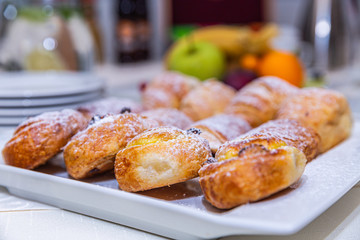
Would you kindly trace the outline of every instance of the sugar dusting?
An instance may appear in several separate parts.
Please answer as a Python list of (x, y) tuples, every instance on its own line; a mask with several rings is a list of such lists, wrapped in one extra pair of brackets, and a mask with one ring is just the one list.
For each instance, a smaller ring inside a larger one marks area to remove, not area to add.
[(130, 108), (132, 113), (138, 113), (142, 111), (142, 106), (138, 103), (134, 101), (129, 99), (121, 98), (110, 97), (108, 98), (107, 98), (92, 102), (84, 104), (78, 108), (79, 111), (84, 113), (88, 113), (92, 115), (105, 115), (110, 113), (113, 114), (117, 114), (121, 113), (122, 109), (126, 107)]
[(176, 109), (172, 108), (159, 108), (157, 109), (149, 110), (142, 113), (141, 115), (142, 115), (155, 120), (159, 122), (161, 126), (172, 126), (177, 127), (181, 129), (184, 129), (188, 127), (192, 122), (192, 120), (182, 112)]
[(311, 152), (310, 148), (318, 145), (318, 141), (317, 136), (313, 130), (306, 127), (301, 124), (296, 120), (282, 119), (277, 120), (273, 120), (266, 123), (231, 141), (225, 144), (230, 144), (235, 143), (240, 141), (245, 143), (250, 142), (257, 139), (260, 140), (270, 141), (273, 140), (283, 141), (287, 144), (295, 147), (304, 152), (306, 155)]
[(39, 133), (42, 130), (43, 124), (50, 126), (60, 125), (63, 130), (66, 134), (64, 135), (72, 135), (76, 133), (76, 132), (85, 128), (87, 124), (86, 120), (78, 111), (70, 109), (65, 109), (60, 111), (47, 112), (34, 117), (32, 117), (26, 120), (18, 126), (14, 133), (15, 135), (21, 131), (27, 131), (28, 128), (38, 129)]
[(148, 109), (163, 107), (167, 107), (178, 108), (181, 100), (184, 96), (190, 92), (190, 90), (201, 84), (198, 79), (174, 72), (164, 72), (153, 79), (142, 93), (142, 97), (144, 106)]
[(108, 135), (114, 135), (114, 141), (118, 141), (120, 139), (126, 139), (128, 141), (133, 137), (142, 132), (153, 127), (159, 126), (157, 125), (159, 124), (155, 121), (139, 115), (134, 113), (124, 113), (126, 114), (109, 115), (95, 122), (86, 129), (82, 131), (75, 135), (73, 139), (81, 143), (83, 143), (95, 145), (98, 140), (97, 137), (93, 138), (89, 137), (91, 133), (95, 133), (99, 137), (105, 137)]
[(200, 82), (195, 78), (181, 74), (182, 73), (172, 72), (164, 72), (156, 77), (150, 82), (150, 86), (155, 86), (164, 89), (166, 89), (177, 96), (178, 98), (182, 98), (185, 95), (193, 88), (200, 84)]
[(241, 118), (236, 116), (223, 114), (219, 114), (209, 118), (201, 120), (193, 124), (192, 127), (199, 127), (204, 126), (209, 129), (216, 132), (224, 137), (228, 140), (231, 140), (250, 130), (252, 128), (251, 127), (248, 122)]
[[(168, 155), (168, 156), (172, 155), (177, 156), (182, 155), (186, 156), (190, 154), (198, 154), (202, 152), (206, 151), (209, 155), (203, 157), (205, 162), (211, 154), (210, 147), (208, 141), (203, 138), (197, 134), (174, 127), (160, 127), (156, 128), (153, 128), (146, 131), (132, 139), (130, 143), (139, 139), (146, 139), (151, 136), (156, 135), (167, 136), (165, 137), (160, 137), (154, 141), (146, 144), (155, 144), (160, 141), (163, 142), (170, 142), (168, 150), (164, 155)], [(187, 140), (185, 147), (184, 142), (180, 139)], [(188, 152), (184, 152), (184, 147)]]
[[(281, 79), (276, 77), (262, 77), (252, 82), (247, 85), (237, 93), (230, 105), (240, 105), (237, 111), (241, 111), (241, 104), (252, 106), (256, 109), (261, 110), (265, 107), (270, 107), (268, 106), (263, 106), (264, 102), (272, 107), (276, 111), (284, 99), (298, 92), (298, 88), (295, 87)], [(230, 106), (229, 109), (235, 109)]]

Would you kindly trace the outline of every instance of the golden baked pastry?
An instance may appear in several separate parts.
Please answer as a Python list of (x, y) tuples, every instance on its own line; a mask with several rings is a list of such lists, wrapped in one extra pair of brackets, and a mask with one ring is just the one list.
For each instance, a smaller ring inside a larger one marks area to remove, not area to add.
[(226, 107), (230, 102), (235, 95), (235, 91), (232, 87), (228, 86), (223, 83), (213, 79), (211, 79), (206, 81), (202, 84), (195, 88), (191, 91), (183, 98), (181, 102), (180, 109), (193, 120), (196, 121), (210, 117), (214, 115), (222, 113)]
[(90, 120), (92, 117), (97, 115), (100, 116), (104, 116), (107, 114), (119, 114), (123, 112), (121, 111), (127, 110), (133, 113), (138, 113), (142, 112), (143, 108), (140, 104), (134, 101), (129, 99), (122, 98), (108, 97), (110, 98), (106, 98), (88, 103), (81, 105), (77, 110), (79, 111), (86, 117)]
[(269, 150), (260, 145), (253, 144), (247, 146), (235, 156), (227, 160), (215, 163), (208, 164), (202, 167), (199, 172), (199, 181), (205, 197), (213, 206), (222, 209), (229, 209), (245, 203), (256, 201), (264, 198), (286, 188), (297, 181), (303, 173), (306, 162), (306, 157), (301, 151), (294, 147), (288, 146), (282, 146), (276, 149)]
[(82, 114), (77, 111), (69, 109), (60, 111), (43, 113), (35, 117), (31, 117), (17, 127), (11, 139), (6, 143), (4, 148), (2, 151), (3, 157), (6, 164), (27, 169), (33, 169), (41, 165), (61, 151), (73, 135), (87, 126), (87, 120)]
[(115, 162), (115, 175), (121, 189), (125, 191), (133, 192), (151, 189), (169, 185), (185, 181), (198, 176), (198, 171), (203, 163), (212, 155), (207, 141), (198, 135), (198, 130), (192, 129), (185, 131), (172, 127), (158, 127), (150, 130), (138, 135), (130, 141), (126, 147), (117, 154)]
[(256, 127), (270, 120), (274, 119), (277, 112), (281, 104), (286, 98), (295, 94), (298, 90), (298, 88), (277, 77), (261, 77), (248, 84), (237, 93), (225, 110), (225, 113), (230, 114), (239, 115), (248, 121), (252, 127)]
[(179, 108), (181, 100), (189, 91), (199, 85), (200, 85), (200, 81), (195, 78), (188, 76), (175, 72), (164, 72), (156, 77), (151, 81), (150, 81), (142, 92), (142, 99), (143, 105), (145, 109), (164, 108)]
[(213, 153), (216, 153), (220, 145), (239, 136), (244, 133), (245, 133), (252, 129), (248, 122), (241, 118), (233, 115), (220, 114), (199, 121), (192, 124), (189, 128), (196, 128), (201, 130), (201, 137), (205, 138), (209, 143), (210, 146)]
[(316, 157), (318, 153), (320, 144), (320, 137), (311, 127), (307, 127), (295, 120), (281, 119), (283, 120), (273, 120), (266, 123), (240, 136), (239, 137), (220, 146), (215, 158), (219, 161), (223, 161), (238, 156), (240, 151), (250, 145), (256, 144), (264, 147), (270, 150), (276, 149), (283, 146), (291, 146), (298, 149), (304, 153), (308, 161), (309, 161)]
[(156, 109), (153, 109), (142, 112), (141, 115), (142, 115), (155, 120), (159, 122), (160, 126), (173, 126), (182, 129), (186, 129), (193, 121), (186, 115), (182, 112), (176, 109), (172, 108), (160, 108)]
[(282, 119), (295, 119), (304, 124), (313, 128), (321, 136), (320, 153), (322, 153), (328, 150), (345, 139), (351, 134), (352, 124), (352, 118), (350, 109), (346, 98), (340, 93), (329, 89), (313, 88), (307, 88), (302, 90), (297, 94), (289, 99), (283, 104), (278, 113), (277, 118)]
[(134, 137), (140, 133), (151, 128), (158, 126), (157, 122), (140, 115), (132, 113), (123, 113), (125, 114), (114, 115), (110, 115), (98, 120), (91, 124), (88, 128), (74, 136), (70, 142), (64, 147), (64, 159), (68, 173), (75, 179), (79, 179), (88, 177), (113, 169), (115, 156), (118, 151), (125, 147), (128, 142)]

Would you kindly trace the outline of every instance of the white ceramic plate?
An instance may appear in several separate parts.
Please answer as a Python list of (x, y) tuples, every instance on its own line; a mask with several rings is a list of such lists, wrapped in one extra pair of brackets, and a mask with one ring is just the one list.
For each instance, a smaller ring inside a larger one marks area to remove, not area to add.
[(47, 72), (43, 73), (0, 73), (0, 98), (21, 98), (42, 97), (61, 96), (91, 92), (102, 89), (104, 86), (104, 81), (95, 75), (88, 73), (57, 72), (56, 72)]
[(140, 194), (124, 192), (118, 189), (116, 181), (111, 173), (84, 181), (77, 181), (69, 178), (64, 168), (61, 155), (51, 160), (51, 162), (35, 171), (26, 170), (0, 164), (0, 185), (5, 185), (12, 194), (88, 215), (162, 235), (178, 239), (215, 238), (223, 236), (234, 235), (264, 234), (271, 235), (287, 235), (295, 233), (304, 227), (317, 217), (333, 204), (360, 180), (360, 122), (356, 122), (352, 137), (331, 150), (315, 159), (307, 165), (305, 171), (298, 184), (259, 202), (243, 205), (228, 211), (222, 211), (214, 208), (204, 200), (197, 179), (171, 186), (148, 191)]
[(26, 120), (28, 118), (24, 116), (19, 116), (21, 117), (0, 117), (0, 126), (16, 126), (20, 123)]
[(0, 118), (9, 116), (10, 117), (32, 116), (51, 111), (57, 111), (62, 110), (68, 108), (75, 108), (82, 104), (77, 103), (75, 104), (68, 104), (56, 106), (39, 107), (27, 108), (0, 108)]
[(32, 98), (10, 98), (6, 99), (4, 98), (0, 98), (0, 108), (19, 107), (17, 108), (23, 107), (21, 108), (30, 107), (49, 106), (66, 104), (82, 102), (88, 101), (99, 98), (102, 95), (103, 91), (102, 90), (98, 90), (96, 91), (82, 94), (74, 95), (69, 95), (58, 97), (54, 97)]

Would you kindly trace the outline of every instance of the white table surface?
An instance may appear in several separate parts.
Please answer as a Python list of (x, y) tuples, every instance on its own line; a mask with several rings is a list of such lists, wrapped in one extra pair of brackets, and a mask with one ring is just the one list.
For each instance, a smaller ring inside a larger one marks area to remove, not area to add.
[[(0, 186), (0, 240), (40, 240), (57, 239), (61, 240), (66, 239), (86, 240), (93, 239), (166, 239), (166, 238), (124, 226), (79, 214), (40, 203), (24, 199), (11, 195), (6, 188)], [(242, 239), (246, 240), (283, 239), (295, 240), (306, 239), (318, 240), (323, 239), (352, 240), (360, 240), (360, 181), (337, 202), (321, 215), (298, 233), (290, 236), (233, 236), (222, 238), (227, 240)], [(161, 71), (161, 65), (157, 63), (139, 64), (135, 75), (130, 68), (120, 68), (112, 66), (101, 66), (96, 69), (96, 73), (104, 77), (107, 81), (109, 88), (108, 95), (123, 95), (124, 92), (130, 95), (134, 93), (128, 91), (125, 86), (130, 83), (136, 84), (151, 77)], [(338, 86), (337, 88), (346, 94), (354, 112), (360, 113), (360, 86), (358, 82), (349, 86)], [(14, 129), (8, 128), (0, 128), (0, 136), (6, 136)], [(0, 147), (4, 144), (7, 139), (0, 137)]]

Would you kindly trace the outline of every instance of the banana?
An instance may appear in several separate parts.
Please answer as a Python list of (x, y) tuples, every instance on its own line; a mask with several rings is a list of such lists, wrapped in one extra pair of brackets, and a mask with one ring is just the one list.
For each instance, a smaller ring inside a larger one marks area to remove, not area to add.
[(232, 57), (241, 55), (245, 51), (244, 47), (246, 42), (249, 41), (250, 33), (252, 31), (247, 28), (243, 27), (230, 26), (218, 25), (213, 26), (204, 27), (194, 31), (191, 35), (182, 40), (189, 41), (206, 41), (210, 42), (215, 45), (221, 50), (228, 56)]
[(278, 29), (277, 25), (269, 23), (269, 24), (264, 25), (259, 31), (254, 31), (252, 32), (248, 42), (246, 43), (247, 45), (247, 53), (253, 54), (256, 55), (261, 55), (265, 53), (271, 49), (271, 45), (270, 43), (271, 39), (275, 37), (278, 33)]

